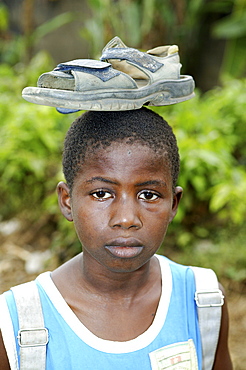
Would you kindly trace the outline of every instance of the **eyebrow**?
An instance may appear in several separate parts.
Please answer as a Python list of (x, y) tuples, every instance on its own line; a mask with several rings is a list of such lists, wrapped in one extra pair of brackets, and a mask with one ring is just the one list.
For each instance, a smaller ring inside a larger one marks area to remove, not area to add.
[(150, 181), (146, 181), (141, 183), (136, 184), (137, 187), (144, 186), (154, 185), (155, 186), (162, 186), (166, 187), (167, 186), (166, 182), (165, 182), (161, 180), (148, 180)]
[[(147, 186), (153, 185), (156, 186), (162, 186), (166, 187), (167, 186), (166, 182), (165, 182), (161, 180), (149, 180), (144, 182), (138, 183), (137, 182), (136, 187)], [(100, 176), (96, 176), (89, 179), (85, 181), (88, 183), (92, 183), (97, 181), (101, 181), (102, 182), (111, 184), (118, 185), (118, 182), (111, 180), (105, 178)]]
[(100, 176), (94, 176), (96, 177), (92, 177), (92, 178), (85, 181), (88, 183), (92, 183), (96, 181), (99, 181), (107, 183), (112, 184), (118, 185), (118, 182), (107, 179)]

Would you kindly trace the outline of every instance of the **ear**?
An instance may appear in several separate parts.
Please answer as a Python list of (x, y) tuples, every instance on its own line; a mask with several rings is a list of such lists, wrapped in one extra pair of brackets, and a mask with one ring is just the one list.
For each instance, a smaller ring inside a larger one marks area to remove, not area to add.
[(63, 215), (68, 221), (72, 222), (73, 220), (71, 204), (71, 200), (70, 193), (69, 189), (66, 183), (62, 182), (59, 182), (57, 186), (58, 201), (60, 209)]
[(169, 222), (171, 222), (174, 218), (177, 212), (179, 203), (181, 199), (183, 194), (183, 190), (182, 187), (178, 186), (175, 189), (173, 197), (173, 200), (172, 209)]

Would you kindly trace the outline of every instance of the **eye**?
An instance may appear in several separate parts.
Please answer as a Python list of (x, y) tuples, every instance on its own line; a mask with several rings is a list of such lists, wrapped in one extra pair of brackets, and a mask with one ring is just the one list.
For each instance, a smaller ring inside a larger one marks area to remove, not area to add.
[(159, 195), (151, 191), (144, 191), (139, 194), (139, 199), (141, 199), (147, 201), (154, 201), (158, 199), (159, 197)]
[(95, 198), (100, 200), (104, 200), (108, 199), (112, 196), (111, 193), (110, 193), (107, 191), (101, 190), (100, 190), (93, 192), (91, 195)]

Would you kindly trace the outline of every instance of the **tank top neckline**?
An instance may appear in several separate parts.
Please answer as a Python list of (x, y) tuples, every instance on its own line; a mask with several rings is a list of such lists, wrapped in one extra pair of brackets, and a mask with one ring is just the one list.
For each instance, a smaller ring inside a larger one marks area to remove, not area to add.
[(161, 272), (161, 279), (165, 284), (162, 283), (162, 290), (158, 306), (154, 320), (147, 330), (135, 338), (128, 341), (120, 342), (107, 340), (99, 338), (83, 325), (83, 324), (77, 317), (68, 305), (51, 278), (51, 273), (49, 272), (42, 273), (36, 280), (38, 284), (44, 291), (55, 308), (62, 317), (66, 323), (81, 340), (91, 347), (97, 350), (108, 353), (127, 353), (136, 351), (146, 347), (155, 339), (161, 330), (165, 322), (170, 302), (172, 290), (172, 275), (168, 259), (162, 256), (156, 255), (159, 261)]

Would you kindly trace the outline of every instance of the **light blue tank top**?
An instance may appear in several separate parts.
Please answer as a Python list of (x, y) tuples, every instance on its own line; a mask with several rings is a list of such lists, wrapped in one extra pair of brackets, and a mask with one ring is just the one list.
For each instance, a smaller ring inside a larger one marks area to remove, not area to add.
[[(194, 345), (198, 366), (192, 368), (202, 370), (201, 345), (196, 305), (194, 300), (195, 288), (195, 282), (192, 270), (188, 267), (177, 264), (162, 256), (157, 256), (160, 262), (162, 277), (162, 293), (156, 314), (153, 323), (143, 334), (132, 340), (124, 342), (116, 342), (100, 339), (88, 330), (79, 320), (67, 304), (52, 281), (49, 272), (40, 275), (36, 280), (39, 290), (43, 309), (45, 326), (49, 332), (49, 342), (47, 346), (47, 369), (51, 370), (125, 370), (178, 369), (178, 363), (184, 361), (183, 366), (189, 355), (187, 349), (190, 345)], [(11, 291), (4, 293), (13, 323), (15, 336), (17, 337), (18, 327), (18, 321), (14, 299)], [(16, 340), (17, 355), (20, 349)], [(186, 370), (191, 367), (179, 367)]]

